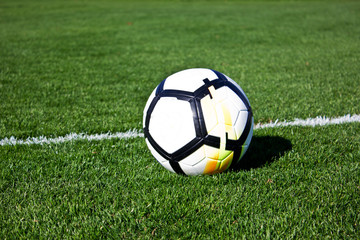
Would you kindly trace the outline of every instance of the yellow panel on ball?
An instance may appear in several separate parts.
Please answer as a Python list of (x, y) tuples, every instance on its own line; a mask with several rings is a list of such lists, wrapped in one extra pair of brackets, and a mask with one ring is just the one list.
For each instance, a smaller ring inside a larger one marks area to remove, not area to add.
[(207, 162), (205, 169), (203, 173), (204, 174), (213, 174), (222, 172), (228, 169), (233, 159), (234, 153), (232, 152), (223, 160), (218, 160), (208, 159)]
[(220, 165), (218, 160), (216, 160), (208, 159), (207, 162), (205, 169), (203, 173), (204, 174), (213, 174), (217, 168), (218, 163)]
[(233, 159), (234, 153), (235, 152), (231, 152), (225, 159), (221, 161), (221, 163), (219, 171), (220, 172), (224, 171), (229, 168), (230, 165)]

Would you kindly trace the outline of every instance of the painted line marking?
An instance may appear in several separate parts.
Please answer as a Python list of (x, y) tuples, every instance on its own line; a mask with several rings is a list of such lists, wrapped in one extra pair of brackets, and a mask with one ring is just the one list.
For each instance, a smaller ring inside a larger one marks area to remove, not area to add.
[(48, 138), (44, 136), (36, 137), (30, 137), (25, 140), (17, 139), (15, 137), (5, 138), (0, 141), (0, 146), (13, 145), (29, 145), (36, 144), (40, 145), (49, 144), (55, 143), (55, 144), (67, 142), (72, 141), (84, 140), (93, 141), (97, 141), (109, 139), (124, 139), (140, 137), (144, 137), (144, 134), (138, 130), (134, 129), (135, 130), (130, 130), (126, 132), (108, 133), (88, 135), (83, 133), (71, 133), (64, 136), (53, 138)]
[[(37, 145), (65, 143), (64, 142), (83, 140), (94, 141), (99, 141), (109, 139), (126, 139), (140, 137), (145, 137), (141, 130), (134, 129), (126, 132), (109, 133), (97, 134), (90, 135), (83, 133), (71, 133), (64, 136), (53, 138), (49, 138), (44, 136), (36, 137), (30, 137), (25, 140), (14, 138), (16, 137), (5, 138), (0, 140), (0, 146), (15, 145), (31, 145), (35, 144)], [(318, 116), (314, 118), (300, 119), (296, 119), (293, 121), (285, 121), (281, 122), (277, 121), (263, 124), (261, 123), (254, 125), (254, 129), (274, 128), (278, 127), (299, 126), (312, 126), (310, 127), (320, 126), (340, 124), (356, 122), (360, 122), (360, 115), (351, 115), (349, 114), (344, 116), (331, 118)]]
[(310, 127), (320, 126), (331, 125), (349, 123), (356, 122), (360, 122), (360, 115), (351, 115), (349, 114), (344, 116), (331, 118), (320, 116), (314, 118), (300, 119), (296, 119), (293, 121), (288, 122), (290, 121), (279, 122), (277, 121), (263, 124), (259, 123), (254, 126), (254, 129), (271, 128), (279, 127), (296, 126), (312, 126)]

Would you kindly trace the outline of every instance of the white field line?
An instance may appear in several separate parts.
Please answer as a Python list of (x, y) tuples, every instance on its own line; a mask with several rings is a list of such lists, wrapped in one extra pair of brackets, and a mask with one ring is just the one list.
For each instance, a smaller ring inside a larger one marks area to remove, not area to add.
[(135, 130), (130, 130), (126, 132), (109, 133), (99, 134), (88, 135), (83, 133), (71, 133), (64, 136), (53, 138), (48, 138), (44, 136), (36, 137), (30, 137), (25, 140), (17, 139), (12, 136), (9, 138), (5, 138), (0, 141), (0, 146), (13, 145), (27, 145), (38, 144), (40, 145), (56, 143), (62, 143), (70, 141), (84, 140), (93, 141), (98, 141), (108, 139), (123, 139), (141, 137), (145, 135), (138, 130), (134, 129)]
[[(53, 138), (48, 138), (44, 136), (36, 137), (30, 137), (25, 140), (14, 138), (16, 137), (5, 138), (0, 140), (0, 146), (13, 145), (31, 145), (36, 144), (40, 145), (49, 144), (54, 144), (72, 141), (83, 140), (93, 141), (97, 141), (109, 139), (124, 139), (140, 137), (145, 137), (141, 130), (134, 129), (126, 132), (109, 133), (97, 134), (90, 135), (83, 133), (71, 133), (64, 136)], [(356, 122), (360, 122), (360, 115), (351, 115), (349, 114), (344, 116), (331, 118), (318, 116), (314, 118), (300, 119), (296, 119), (293, 121), (285, 121), (281, 122), (277, 121), (263, 124), (259, 123), (254, 126), (254, 129), (273, 128), (279, 127), (296, 126), (312, 126), (310, 127), (340, 124)]]
[(314, 118), (300, 119), (296, 119), (293, 121), (287, 121), (281, 122), (277, 121), (263, 124), (259, 123), (254, 126), (254, 129), (271, 128), (279, 127), (296, 126), (312, 126), (310, 127), (321, 126), (339, 124), (349, 123), (356, 122), (360, 122), (360, 115), (351, 115), (349, 114), (344, 116), (331, 118), (320, 116)]

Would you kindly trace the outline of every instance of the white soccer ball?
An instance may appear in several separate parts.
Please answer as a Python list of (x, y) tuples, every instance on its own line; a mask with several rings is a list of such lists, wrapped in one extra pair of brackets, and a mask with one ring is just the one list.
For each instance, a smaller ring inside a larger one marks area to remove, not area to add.
[(197, 68), (180, 71), (166, 78), (154, 89), (147, 102), (144, 110), (143, 121), (144, 132), (146, 143), (152, 154), (162, 166), (173, 172), (188, 175), (213, 174), (222, 172), (234, 165), (243, 157), (249, 146), (253, 132), (253, 116), (250, 104), (245, 94), (238, 84), (222, 73), (208, 69)]

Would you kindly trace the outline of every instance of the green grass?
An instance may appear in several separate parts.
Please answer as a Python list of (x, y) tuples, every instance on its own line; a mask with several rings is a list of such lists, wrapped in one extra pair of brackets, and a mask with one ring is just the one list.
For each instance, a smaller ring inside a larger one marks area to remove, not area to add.
[[(255, 122), (313, 117), (323, 115), (331, 117), (360, 113), (360, 3), (355, 1), (274, 1), (268, 2), (210, 1), (202, 2), (180, 1), (167, 2), (85, 1), (8, 1), (0, 2), (0, 139), (12, 136), (22, 139), (32, 136), (61, 136), (73, 132), (95, 133), (124, 131), (142, 128), (142, 112), (148, 96), (161, 80), (179, 70), (195, 67), (211, 68), (226, 74), (239, 83), (246, 93), (254, 111)], [(113, 140), (89, 142), (83, 141), (40, 146), (0, 146), (0, 239), (107, 238), (155, 238), (172, 239), (181, 238), (240, 239), (290, 238), (303, 239), (360, 239), (360, 123), (341, 125), (311, 128), (293, 127), (255, 130), (252, 144), (239, 169), (212, 176), (184, 177), (168, 172), (157, 163), (149, 152), (143, 139)]]
[[(265, 166), (247, 171), (240, 170), (212, 176), (184, 177), (173, 174), (165, 170), (153, 160), (141, 138), (123, 141), (77, 142), (46, 146), (8, 146), (0, 148), (2, 181), (1, 192), (1, 235), (16, 237), (35, 237), (52, 238), (56, 236), (92, 238), (103, 237), (149, 238), (156, 237), (167, 239), (172, 238), (251, 238), (262, 239), (269, 236), (276, 238), (355, 238), (359, 237), (360, 205), (360, 184), (359, 177), (360, 137), (352, 134), (360, 131), (360, 124), (339, 125), (317, 128), (288, 128), (257, 131), (254, 142), (261, 142), (261, 138), (267, 137), (270, 144), (275, 139), (278, 144), (286, 140), (292, 143), (291, 149), (283, 149), (281, 156), (276, 159), (271, 158), (281, 146), (272, 147), (274, 152), (256, 160)], [(253, 157), (254, 151), (249, 151), (249, 158)], [(329, 140), (329, 134), (337, 138)]]

